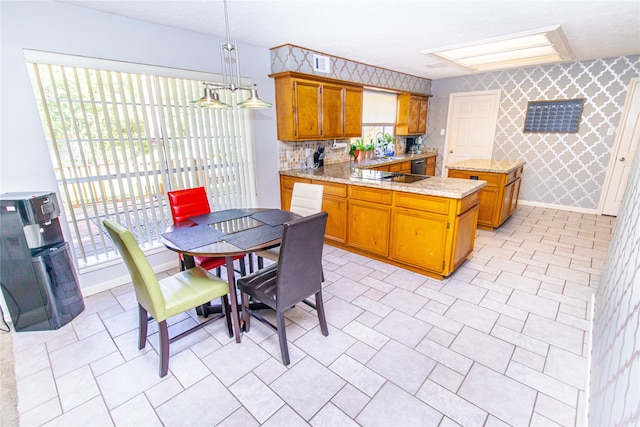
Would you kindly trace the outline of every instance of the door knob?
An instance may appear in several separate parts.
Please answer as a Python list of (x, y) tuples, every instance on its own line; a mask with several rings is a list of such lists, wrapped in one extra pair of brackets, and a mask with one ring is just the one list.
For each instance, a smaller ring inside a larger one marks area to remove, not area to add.
[(620, 159), (619, 157), (619, 161), (623, 162), (627, 159), (625, 157), (621, 157)]
[(455, 151), (451, 150), (450, 149), (449, 153), (453, 153)]

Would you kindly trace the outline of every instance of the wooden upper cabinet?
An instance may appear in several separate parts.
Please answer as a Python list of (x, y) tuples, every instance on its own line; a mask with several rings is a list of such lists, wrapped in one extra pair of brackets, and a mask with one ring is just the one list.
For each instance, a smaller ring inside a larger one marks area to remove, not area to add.
[(363, 100), (362, 102), (363, 90), (361, 87), (345, 87), (344, 96), (345, 101), (344, 104), (344, 137), (362, 137), (362, 118)]
[(322, 87), (318, 83), (302, 81), (293, 82), (294, 110), (298, 113), (293, 115), (295, 120), (294, 127), (297, 137), (301, 139), (308, 138), (317, 138), (321, 137), (321, 130), (320, 126), (322, 102), (321, 91)]
[(399, 135), (420, 135), (426, 133), (426, 127), (428, 112), (428, 97), (404, 93), (398, 95), (397, 108), (397, 114), (395, 132)]
[(321, 121), (322, 125), (322, 136), (341, 135), (343, 134), (344, 117), (342, 111), (344, 87), (324, 84), (322, 88), (322, 109), (323, 113)]
[(314, 140), (355, 137), (361, 136), (362, 120), (362, 87), (352, 86), (331, 80), (287, 72), (274, 75), (276, 94), (276, 109), (278, 133), (278, 139), (283, 141)]

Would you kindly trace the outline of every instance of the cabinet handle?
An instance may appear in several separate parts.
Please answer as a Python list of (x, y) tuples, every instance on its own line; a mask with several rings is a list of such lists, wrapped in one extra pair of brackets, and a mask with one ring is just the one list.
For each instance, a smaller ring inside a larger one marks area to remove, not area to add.
[(625, 157), (621, 157), (620, 159), (619, 157), (619, 161), (623, 162), (627, 159)]

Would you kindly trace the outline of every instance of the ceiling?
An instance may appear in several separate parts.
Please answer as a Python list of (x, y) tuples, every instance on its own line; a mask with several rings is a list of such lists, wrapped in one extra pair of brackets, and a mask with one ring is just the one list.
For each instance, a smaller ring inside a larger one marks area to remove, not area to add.
[[(529, 1), (385, 0), (228, 0), (228, 13), (231, 38), (241, 43), (269, 48), (285, 44), (292, 44), (331, 55), (426, 78), (436, 79), (464, 75), (470, 73), (427, 57), (421, 51), (495, 38), (560, 25), (576, 61), (640, 53), (640, 1)], [(223, 0), (174, 1), (126, 0), (59, 0), (63, 2), (123, 16), (225, 38)]]

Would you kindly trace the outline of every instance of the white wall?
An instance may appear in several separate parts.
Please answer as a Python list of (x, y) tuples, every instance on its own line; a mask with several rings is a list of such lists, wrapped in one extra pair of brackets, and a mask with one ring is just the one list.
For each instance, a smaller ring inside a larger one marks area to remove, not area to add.
[[(57, 191), (56, 182), (22, 50), (29, 49), (217, 73), (221, 72), (218, 38), (149, 23), (91, 10), (86, 8), (50, 1), (4, 1), (0, 2), (1, 59), (0, 70), (0, 193), (22, 191), (46, 190)], [(279, 207), (279, 187), (275, 109), (254, 111), (255, 150), (258, 161), (256, 174), (258, 205), (264, 207)], [(262, 98), (274, 102), (275, 98), (273, 81), (268, 77), (270, 70), (270, 54), (268, 49), (239, 44), (241, 73), (256, 83)], [(81, 275), (80, 280), (84, 293), (91, 293), (90, 287), (103, 283), (113, 283), (128, 277), (123, 269), (108, 268)], [(175, 254), (164, 252), (153, 257), (153, 261), (162, 264), (175, 259)]]

